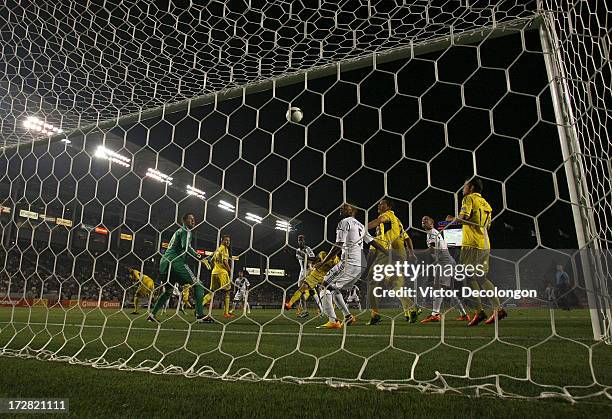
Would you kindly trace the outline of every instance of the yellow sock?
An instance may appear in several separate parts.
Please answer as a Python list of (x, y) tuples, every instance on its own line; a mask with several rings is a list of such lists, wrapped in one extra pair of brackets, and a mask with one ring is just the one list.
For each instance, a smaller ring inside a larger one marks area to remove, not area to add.
[(373, 317), (377, 315), (378, 315), (378, 310), (376, 309), (372, 309), (371, 312), (371, 316)]
[[(484, 289), (494, 291), (495, 287), (493, 283), (487, 278), (483, 283), (482, 285)], [(501, 307), (500, 301), (498, 297), (495, 296), (490, 298), (491, 303), (495, 306), (496, 309)]]
[(138, 307), (139, 299), (136, 294), (134, 297), (134, 312), (138, 312)]
[(308, 300), (309, 296), (310, 298), (310, 294), (309, 290), (306, 290), (304, 293), (304, 300)]
[(224, 314), (226, 314), (226, 316), (229, 312), (230, 298), (230, 292), (228, 291), (225, 292), (224, 309)]
[(207, 293), (203, 299), (203, 305), (205, 305), (209, 303), (212, 297), (212, 293), (208, 293), (208, 295)]
[(302, 291), (299, 290), (295, 292), (289, 301), (289, 304), (292, 306), (299, 300), (302, 294)]
[[(483, 309), (481, 298), (479, 296), (475, 296), (476, 300), (477, 309), (478, 311), (482, 311)], [(480, 290), (480, 287), (477, 281), (476, 280), (472, 280), (470, 284), (472, 290)]]

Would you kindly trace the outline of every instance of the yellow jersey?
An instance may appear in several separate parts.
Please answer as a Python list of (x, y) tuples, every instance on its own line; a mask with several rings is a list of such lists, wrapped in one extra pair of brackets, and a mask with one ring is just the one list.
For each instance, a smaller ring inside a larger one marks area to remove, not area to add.
[[(336, 257), (328, 261), (327, 262), (311, 272), (310, 275), (322, 281), (324, 277), (331, 268), (340, 262), (340, 259), (337, 255)], [(319, 260), (323, 261), (327, 254), (323, 251), (318, 254)]]
[(405, 255), (405, 248), (404, 241), (407, 235), (400, 220), (397, 217), (391, 209), (378, 216), (382, 218), (382, 223), (377, 226), (376, 231), (376, 239), (378, 243), (386, 249), (392, 249), (400, 254), (400, 256)]
[(154, 281), (148, 276), (144, 274), (142, 274), (138, 271), (133, 269), (130, 273), (130, 277), (136, 282), (138, 282), (143, 286), (149, 289), (153, 289), (154, 287)]
[(228, 273), (223, 262), (226, 261), (229, 263), (229, 252), (228, 248), (224, 245), (220, 245), (214, 253), (212, 259), (214, 265), (213, 267), (212, 274)]
[(488, 202), (478, 193), (472, 193), (464, 197), (459, 215), (464, 216), (466, 220), (474, 224), (462, 224), (462, 247), (482, 249), (490, 249), (490, 244), (488, 232), (491, 223), (492, 213), (492, 209)]

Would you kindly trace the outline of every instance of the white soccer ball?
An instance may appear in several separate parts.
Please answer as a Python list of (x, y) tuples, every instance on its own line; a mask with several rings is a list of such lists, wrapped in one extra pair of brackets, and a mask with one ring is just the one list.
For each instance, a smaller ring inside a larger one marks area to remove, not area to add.
[(301, 109), (297, 107), (290, 107), (286, 114), (286, 117), (289, 122), (299, 123), (302, 119), (303, 117), (303, 113)]

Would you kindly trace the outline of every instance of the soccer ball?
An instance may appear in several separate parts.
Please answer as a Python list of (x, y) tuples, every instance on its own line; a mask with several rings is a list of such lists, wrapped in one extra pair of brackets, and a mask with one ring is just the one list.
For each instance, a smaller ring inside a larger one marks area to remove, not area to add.
[(303, 117), (303, 113), (301, 109), (297, 107), (290, 107), (286, 114), (286, 117), (289, 122), (299, 123), (302, 119)]

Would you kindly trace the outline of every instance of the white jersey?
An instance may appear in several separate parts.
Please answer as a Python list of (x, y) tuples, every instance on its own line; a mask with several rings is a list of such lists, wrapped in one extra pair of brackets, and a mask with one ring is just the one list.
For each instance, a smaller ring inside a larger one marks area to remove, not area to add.
[(360, 266), (365, 266), (363, 247), (364, 242), (368, 244), (373, 241), (372, 236), (368, 233), (363, 224), (358, 221), (353, 217), (346, 217), (339, 222), (336, 231), (336, 242), (342, 244), (342, 254), (341, 259), (345, 265)]
[(354, 285), (350, 292), (349, 297), (349, 299), (358, 300), (359, 300), (359, 288), (355, 285)]
[(180, 290), (179, 289), (178, 284), (175, 283), (174, 286), (173, 291), (173, 295), (176, 296), (181, 296), (182, 294)]
[(427, 231), (427, 236), (426, 240), (428, 248), (431, 248), (435, 249), (435, 254), (436, 262), (442, 264), (455, 264), (455, 260), (453, 258), (449, 253), (447, 244), (444, 239), (442, 233), (437, 230), (433, 228)]
[(251, 285), (246, 277), (237, 277), (234, 282), (237, 292), (241, 292), (242, 293), (246, 292), (246, 289)]
[(300, 281), (306, 277), (309, 265), (308, 258), (313, 258), (315, 257), (314, 253), (310, 247), (306, 246), (303, 249), (299, 248), (296, 249), (296, 258), (300, 266), (300, 270), (299, 279)]

